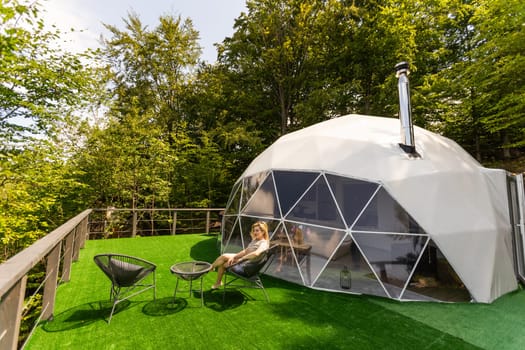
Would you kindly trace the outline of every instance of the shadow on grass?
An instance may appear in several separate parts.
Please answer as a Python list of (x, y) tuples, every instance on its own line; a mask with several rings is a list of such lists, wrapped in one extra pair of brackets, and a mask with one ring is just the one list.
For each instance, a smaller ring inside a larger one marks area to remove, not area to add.
[[(214, 236), (210, 236), (210, 238), (201, 241), (191, 247), (190, 251), (190, 255), (192, 259), (200, 261), (213, 261), (218, 257), (219, 253), (217, 245), (217, 238)], [(208, 237), (207, 235), (203, 235), (204, 237)]]
[(246, 303), (247, 297), (242, 292), (235, 290), (227, 290), (223, 296), (223, 290), (218, 290), (214, 291), (208, 291), (204, 292), (204, 302), (206, 307), (214, 311), (221, 312), (229, 310), (234, 309)]
[[(86, 326), (98, 321), (107, 321), (112, 307), (112, 303), (108, 301), (98, 301), (96, 302), (86, 303), (67, 310), (54, 316), (53, 320), (45, 321), (41, 328), (47, 332), (57, 332), (70, 330)], [(129, 300), (125, 300), (117, 305), (113, 316), (128, 307), (131, 303)]]
[(142, 312), (147, 315), (152, 316), (164, 316), (178, 313), (183, 310), (187, 307), (188, 303), (185, 299), (181, 298), (166, 297), (161, 299), (157, 299), (148, 303), (143, 307)]
[[(164, 316), (178, 313), (187, 308), (201, 308), (200, 291), (193, 291), (191, 296), (181, 297), (179, 296), (175, 299), (171, 296), (149, 302), (143, 308), (143, 313), (149, 316)], [(234, 309), (246, 303), (246, 301), (251, 298), (239, 291), (227, 291), (224, 300), (222, 291), (203, 291), (203, 297), (204, 307), (219, 312)], [(195, 306), (189, 306), (190, 303)], [(187, 301), (192, 298), (192, 301)]]

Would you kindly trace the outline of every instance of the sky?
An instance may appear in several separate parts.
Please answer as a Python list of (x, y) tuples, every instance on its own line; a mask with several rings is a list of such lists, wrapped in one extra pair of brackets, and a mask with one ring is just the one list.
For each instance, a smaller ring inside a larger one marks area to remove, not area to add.
[(101, 24), (104, 23), (123, 28), (124, 24), (123, 20), (131, 12), (137, 13), (142, 23), (152, 29), (157, 26), (159, 17), (163, 15), (181, 16), (183, 18), (191, 18), (194, 27), (200, 34), (200, 45), (203, 49), (201, 58), (210, 63), (216, 62), (216, 50), (213, 44), (222, 42), (224, 38), (232, 36), (234, 21), (242, 12), (246, 11), (245, 0), (41, 0), (40, 2), (45, 12), (41, 14), (48, 25), (54, 24), (63, 31), (67, 31), (71, 28), (82, 31), (71, 35), (65, 48), (75, 52), (79, 52), (89, 48), (99, 47), (98, 41), (101, 34), (109, 38), (109, 34)]

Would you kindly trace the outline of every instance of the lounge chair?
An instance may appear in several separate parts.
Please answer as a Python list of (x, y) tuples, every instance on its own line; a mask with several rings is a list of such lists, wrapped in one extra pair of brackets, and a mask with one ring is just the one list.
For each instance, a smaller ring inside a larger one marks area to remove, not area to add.
[[(261, 289), (265, 296), (267, 302), (269, 302), (269, 298), (261, 279), (260, 276), (266, 269), (262, 269), (270, 264), (277, 246), (274, 246), (261, 253), (257, 259), (249, 261), (242, 261), (227, 268), (224, 275), (223, 292), (223, 302), (225, 301), (226, 289), (233, 289), (250, 288)], [(245, 273), (241, 273), (237, 266), (242, 265), (242, 269)], [(228, 282), (228, 277), (232, 278)]]
[[(154, 299), (156, 299), (156, 277), (155, 275), (156, 265), (150, 262), (140, 258), (126, 255), (116, 254), (108, 253), (110, 254), (100, 254), (95, 256), (94, 260), (97, 265), (111, 281), (110, 300), (113, 303), (111, 312), (109, 316), (108, 324), (110, 323), (117, 304), (149, 289), (153, 289)], [(150, 274), (152, 275), (152, 281), (145, 281)]]

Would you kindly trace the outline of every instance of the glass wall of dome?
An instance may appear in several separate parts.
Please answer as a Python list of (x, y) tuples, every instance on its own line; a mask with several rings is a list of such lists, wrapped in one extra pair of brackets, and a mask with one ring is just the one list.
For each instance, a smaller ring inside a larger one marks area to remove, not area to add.
[(266, 271), (268, 275), (312, 288), (330, 291), (373, 295), (404, 300), (467, 301), (472, 298), (445, 257), (427, 233), (389, 193), (381, 184), (319, 171), (270, 170), (240, 179), (234, 186), (225, 211), (222, 239), (222, 252), (236, 252), (242, 250), (251, 240), (249, 232), (252, 224), (260, 220), (267, 222), (272, 245), (277, 245), (277, 252)]

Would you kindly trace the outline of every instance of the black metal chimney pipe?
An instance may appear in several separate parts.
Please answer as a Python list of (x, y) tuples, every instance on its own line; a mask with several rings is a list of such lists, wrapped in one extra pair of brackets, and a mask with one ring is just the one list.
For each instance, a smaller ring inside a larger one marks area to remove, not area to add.
[(409, 83), (408, 77), (409, 71), (409, 64), (406, 62), (401, 62), (395, 65), (396, 75), (398, 79), (399, 107), (399, 115), (401, 126), (401, 143), (398, 145), (407, 153), (417, 156), (414, 139), (413, 124), (412, 122)]

